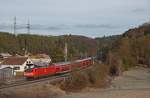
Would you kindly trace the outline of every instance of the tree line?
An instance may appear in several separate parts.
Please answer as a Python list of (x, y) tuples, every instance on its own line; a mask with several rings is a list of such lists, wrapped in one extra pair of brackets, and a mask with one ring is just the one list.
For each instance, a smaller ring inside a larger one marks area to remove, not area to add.
[(123, 69), (127, 69), (130, 67), (140, 64), (146, 65), (150, 66), (150, 24), (145, 24), (143, 25), (142, 25), (137, 28), (130, 29), (121, 35), (117, 35), (104, 37), (95, 38), (90, 38), (83, 36), (72, 35), (52, 36), (32, 35), (24, 34), (20, 34), (16, 36), (10, 33), (0, 32), (0, 52), (6, 52), (10, 53), (14, 55), (16, 54), (23, 55), (27, 52), (33, 54), (41, 53), (45, 53), (49, 55), (52, 58), (53, 62), (64, 61), (64, 51), (65, 43), (68, 43), (68, 60), (73, 60), (90, 56), (97, 56), (102, 61), (110, 65), (119, 66), (117, 65), (123, 66)]
[(4, 32), (0, 32), (0, 52), (7, 52), (14, 55), (18, 54), (20, 55), (24, 55), (25, 53), (34, 54), (40, 53), (44, 53), (48, 54), (52, 58), (53, 62), (64, 61), (64, 51), (65, 43), (68, 43), (68, 56), (69, 60), (72, 60), (82, 58), (89, 56), (96, 55), (97, 43), (94, 39), (85, 37), (83, 36), (72, 35), (54, 36), (48, 36), (36, 35), (20, 34), (16, 36), (13, 34)]
[[(98, 53), (99, 53), (99, 58), (104, 61), (107, 65), (114, 66), (111, 68), (116, 68), (116, 70), (127, 70), (131, 67), (140, 65), (150, 67), (150, 24), (146, 24), (139, 26), (140, 27), (130, 29), (121, 35), (113, 36), (109, 37), (104, 40), (101, 38), (96, 39), (100, 41)], [(100, 40), (103, 40), (103, 43), (101, 43), (102, 41)]]

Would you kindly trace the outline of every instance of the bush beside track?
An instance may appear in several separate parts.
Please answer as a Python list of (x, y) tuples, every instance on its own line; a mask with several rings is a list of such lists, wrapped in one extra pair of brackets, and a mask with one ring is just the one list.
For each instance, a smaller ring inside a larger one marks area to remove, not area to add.
[(99, 63), (101, 62), (97, 62), (93, 65), (91, 66), (93, 67), (90, 67), (84, 70), (77, 72), (72, 72), (70, 77), (68, 78), (64, 81), (60, 83), (60, 88), (67, 91), (77, 91), (82, 89), (86, 87), (94, 87), (103, 88), (107, 87), (110, 83), (109, 70), (109, 66), (107, 66), (103, 64)]

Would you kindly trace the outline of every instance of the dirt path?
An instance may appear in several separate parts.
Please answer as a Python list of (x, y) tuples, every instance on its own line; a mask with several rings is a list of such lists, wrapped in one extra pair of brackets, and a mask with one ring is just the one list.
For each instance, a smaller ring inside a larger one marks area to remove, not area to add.
[(145, 68), (139, 67), (135, 67), (137, 68), (133, 68), (128, 71), (124, 72), (123, 76), (121, 76), (114, 79), (116, 80), (113, 80), (112, 84), (112, 88), (115, 89), (134, 89), (138, 88), (136, 89), (141, 88), (150, 88), (150, 70)]
[(139, 67), (135, 67), (137, 68), (133, 68), (128, 71), (124, 72), (123, 76), (118, 77), (113, 80), (112, 83), (111, 87), (107, 89), (103, 90), (98, 89), (94, 89), (89, 91), (86, 91), (78, 93), (71, 93), (67, 95), (62, 96), (59, 98), (150, 98), (150, 70), (145, 68)]

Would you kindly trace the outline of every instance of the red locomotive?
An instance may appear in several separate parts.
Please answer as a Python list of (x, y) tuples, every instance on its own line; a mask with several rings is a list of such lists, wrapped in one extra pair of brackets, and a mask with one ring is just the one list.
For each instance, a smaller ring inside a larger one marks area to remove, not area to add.
[[(54, 75), (60, 73), (70, 72), (71, 71), (75, 68), (87, 67), (88, 66), (92, 64), (93, 62), (92, 58), (90, 57), (85, 59), (79, 60), (78, 60), (71, 62), (65, 62), (55, 63), (47, 65), (43, 66), (44, 64), (36, 64), (37, 63), (33, 64), (27, 64), (26, 69), (24, 73), (24, 76), (27, 78), (36, 78), (45, 76)], [(43, 65), (41, 66), (39, 65)]]

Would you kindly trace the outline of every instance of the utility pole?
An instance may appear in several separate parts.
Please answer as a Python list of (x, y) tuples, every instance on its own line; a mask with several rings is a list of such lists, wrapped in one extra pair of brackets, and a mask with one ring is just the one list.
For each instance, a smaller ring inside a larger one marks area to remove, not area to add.
[(25, 51), (25, 56), (29, 55), (28, 54), (28, 47), (27, 38), (25, 38), (25, 48), (24, 53)]
[(14, 17), (14, 32), (13, 32), (15, 36), (16, 34), (16, 17)]
[(27, 34), (30, 34), (30, 21), (28, 19), (27, 28)]
[(68, 55), (68, 45), (66, 41), (65, 46), (64, 52), (65, 56), (64, 54), (65, 62), (67, 62), (68, 57), (67, 59)]

